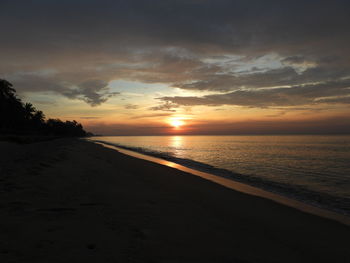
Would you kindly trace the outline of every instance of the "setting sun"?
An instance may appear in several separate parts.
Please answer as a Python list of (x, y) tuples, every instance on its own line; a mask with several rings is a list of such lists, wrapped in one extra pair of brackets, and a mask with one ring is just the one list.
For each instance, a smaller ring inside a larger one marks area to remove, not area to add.
[(175, 128), (179, 128), (185, 124), (184, 121), (177, 119), (173, 119), (170, 121), (170, 125), (174, 127)]

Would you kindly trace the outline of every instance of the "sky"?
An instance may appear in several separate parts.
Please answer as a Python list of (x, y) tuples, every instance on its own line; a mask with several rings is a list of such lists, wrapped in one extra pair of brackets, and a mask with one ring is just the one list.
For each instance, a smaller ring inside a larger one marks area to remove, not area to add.
[(245, 0), (81, 0), (0, 0), (0, 77), (11, 82), (22, 100), (31, 102), (49, 118), (80, 121), (87, 130), (98, 134), (111, 135), (221, 134), (277, 134), (350, 133), (350, 1), (340, 0), (277, 1)]

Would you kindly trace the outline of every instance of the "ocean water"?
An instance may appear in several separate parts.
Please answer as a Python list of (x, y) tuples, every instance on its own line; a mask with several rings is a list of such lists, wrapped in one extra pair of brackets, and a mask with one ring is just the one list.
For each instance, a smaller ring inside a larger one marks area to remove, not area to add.
[(350, 215), (350, 136), (319, 136), (303, 135), (301, 136), (132, 136), (94, 137), (90, 140), (102, 142), (162, 158), (199, 170), (226, 177), (293, 198), (317, 206), (335, 211), (344, 214)]

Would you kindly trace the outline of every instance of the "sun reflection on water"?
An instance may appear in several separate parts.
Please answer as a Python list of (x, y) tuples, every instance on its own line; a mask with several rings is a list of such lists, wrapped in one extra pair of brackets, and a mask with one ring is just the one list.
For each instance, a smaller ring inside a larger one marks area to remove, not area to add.
[(182, 148), (183, 146), (183, 136), (172, 136), (170, 139), (170, 143), (171, 147), (175, 148), (176, 149)]

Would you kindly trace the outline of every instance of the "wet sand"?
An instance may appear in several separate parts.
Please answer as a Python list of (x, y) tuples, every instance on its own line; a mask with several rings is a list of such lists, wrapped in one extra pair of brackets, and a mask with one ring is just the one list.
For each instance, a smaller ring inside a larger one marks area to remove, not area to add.
[(305, 213), (269, 200), (235, 191), (193, 175), (171, 168), (125, 155), (92, 143), (73, 139), (60, 139), (23, 145), (0, 141), (0, 262), (350, 262), (349, 240), (350, 228), (337, 222)]

